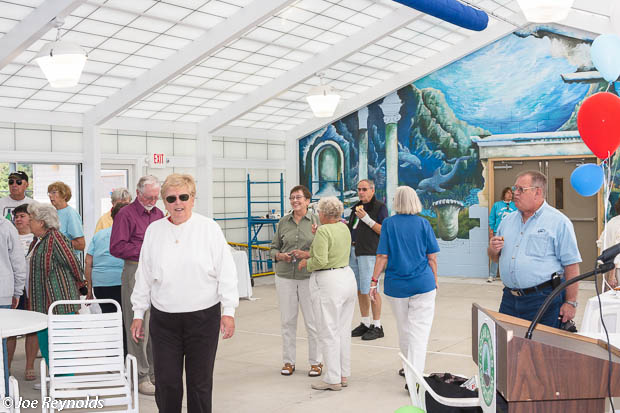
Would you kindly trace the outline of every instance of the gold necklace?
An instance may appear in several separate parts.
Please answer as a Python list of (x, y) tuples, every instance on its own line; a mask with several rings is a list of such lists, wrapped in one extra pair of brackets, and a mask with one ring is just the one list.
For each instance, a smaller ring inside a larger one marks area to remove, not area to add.
[[(176, 228), (180, 226), (181, 225), (177, 225), (171, 222), (171, 229), (173, 236), (174, 240), (175, 238), (175, 243), (178, 244), (179, 242), (180, 236), (183, 230), (182, 228)], [(177, 229), (179, 230), (177, 233)]]

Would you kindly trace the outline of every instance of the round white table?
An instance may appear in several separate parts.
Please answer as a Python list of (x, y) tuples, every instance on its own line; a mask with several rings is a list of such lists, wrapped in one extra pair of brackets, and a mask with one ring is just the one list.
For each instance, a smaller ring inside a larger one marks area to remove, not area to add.
[[(0, 309), (0, 339), (36, 332), (47, 328), (47, 314), (29, 311), (14, 309)], [(0, 351), (0, 401), (5, 397), (5, 388), (3, 351)], [(0, 411), (2, 411), (2, 406), (0, 406)]]

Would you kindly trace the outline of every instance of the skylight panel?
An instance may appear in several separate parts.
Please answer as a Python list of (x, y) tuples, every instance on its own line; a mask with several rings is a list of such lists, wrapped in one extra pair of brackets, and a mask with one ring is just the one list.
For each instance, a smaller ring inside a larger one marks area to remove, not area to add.
[(432, 56), (437, 53), (436, 51), (428, 48), (421, 48), (415, 52), (415, 56), (417, 56), (425, 59)]
[(337, 33), (344, 36), (349, 37), (362, 29), (362, 27), (348, 23), (349, 22), (340, 22), (340, 23), (330, 29), (331, 32)]
[(371, 75), (377, 71), (375, 68), (371, 68), (366, 66), (356, 66), (355, 69), (350, 70), (350, 72), (356, 74), (360, 75), (364, 77)]
[(403, 63), (410, 66), (413, 66), (423, 61), (423, 59), (419, 57), (413, 55), (409, 55), (407, 56), (401, 60), (401, 63)]
[(288, 20), (299, 23), (305, 23), (310, 19), (315, 16), (315, 14), (306, 10), (293, 6), (289, 6), (278, 15), (283, 19)]
[(442, 51), (452, 46), (450, 43), (442, 41), (443, 40), (436, 40), (427, 47), (436, 51)]
[(333, 45), (347, 38), (346, 37), (346, 36), (335, 33), (330, 31), (326, 31), (321, 34), (315, 38), (315, 40), (326, 43), (330, 45)]
[(308, 52), (315, 54), (319, 53), (329, 47), (329, 44), (324, 43), (318, 41), (310, 40), (299, 46), (299, 49)]
[(76, 9), (71, 12), (71, 16), (86, 17), (88, 16), (95, 11), (99, 7), (86, 3), (81, 3)]
[(106, 98), (105, 97), (86, 95), (81, 94), (77, 94), (73, 96), (66, 102), (71, 103), (82, 104), (93, 105), (93, 106), (98, 104), (106, 100)]
[(17, 76), (13, 76), (5, 81), (4, 85), (8, 86), (19, 87), (23, 87), (33, 89), (37, 89), (41, 88), (47, 84), (47, 80), (43, 79), (39, 79), (31, 78)]
[(286, 73), (286, 71), (269, 67), (265, 67), (257, 72), (256, 75), (268, 77), (272, 78), (276, 78)]
[(397, 50), (388, 50), (387, 52), (382, 55), (382, 57), (397, 62), (407, 56), (408, 55), (404, 53)]
[(159, 33), (163, 33), (173, 26), (175, 24), (170, 22), (145, 16), (141, 16), (130, 24), (129, 26), (134, 28), (146, 30)]
[(176, 121), (185, 122), (192, 122), (197, 123), (203, 120), (204, 117), (202, 116), (195, 115), (189, 114), (187, 114), (182, 116)]
[[(288, 118), (286, 124), (291, 125), (299, 125), (306, 122), (306, 119), (300, 116), (298, 117), (292, 117)], [(298, 113), (297, 116), (299, 115)]]
[(245, 60), (246, 62), (256, 64), (263, 66), (268, 66), (274, 61), (278, 59), (275, 57), (264, 55), (257, 53), (254, 54), (249, 56)]
[(312, 12), (317, 13), (321, 13), (327, 10), (331, 5), (329, 2), (322, 0), (301, 0), (295, 3), (296, 7)]
[(230, 71), (223, 71), (213, 78), (215, 78), (219, 80), (229, 81), (230, 82), (237, 82), (247, 77), (247, 74), (243, 73), (236, 72)]
[(297, 102), (293, 102), (288, 105), (288, 109), (295, 110), (306, 110), (309, 108), (307, 104), (308, 103)]
[(136, 55), (147, 57), (155, 57), (159, 59), (164, 60), (176, 53), (176, 50), (164, 48), (156, 46), (150, 45), (145, 45), (140, 49), (135, 52)]
[(66, 93), (54, 91), (39, 91), (30, 97), (30, 99), (50, 101), (57, 102), (63, 102), (67, 100), (73, 96), (69, 93)]
[(436, 40), (424, 34), (420, 34), (409, 40), (412, 42), (419, 45), (423, 46), (427, 46)]
[(215, 79), (211, 79), (204, 83), (203, 87), (210, 89), (222, 91), (226, 90), (234, 84), (235, 83), (231, 82)]
[[(112, 6), (140, 13), (144, 12), (156, 4), (156, 0), (133, 0), (129, 1), (123, 0), (109, 0), (105, 1), (106, 5)], [(102, 3), (105, 2), (102, 0), (98, 0)]]
[(341, 22), (339, 21), (323, 15), (317, 15), (310, 20), (305, 24), (312, 26), (325, 30), (329, 30)]
[(407, 42), (403, 42), (398, 48), (398, 50), (408, 55), (409, 55), (415, 52), (421, 48), (423, 47), (419, 45), (414, 43)]
[(141, 110), (133, 109), (127, 109), (122, 115), (122, 116), (127, 117), (142, 118), (144, 119), (148, 118), (154, 114), (156, 112), (150, 111)]
[(84, 87), (81, 92), (85, 94), (98, 96), (102, 96), (107, 97), (117, 92), (119, 89), (108, 87), (102, 86), (91, 85)]
[(16, 73), (16, 75), (21, 76), (40, 79), (46, 80), (46, 79), (43, 73), (40, 68), (36, 65), (31, 65), (33, 66), (22, 66), (18, 73)]
[(273, 30), (262, 27), (258, 27), (246, 34), (245, 37), (254, 40), (265, 43), (269, 43), (280, 37), (284, 33), (277, 31)]
[(386, 68), (394, 72), (401, 72), (408, 69), (409, 67), (408, 65), (397, 62), (391, 62), (391, 64)]
[(272, 63), (271, 62), (271, 67), (278, 69), (280, 69), (286, 71), (290, 70), (299, 65), (299, 63), (295, 61), (284, 59), (279, 59)]
[(41, 100), (29, 99), (22, 103), (19, 107), (24, 109), (45, 110), (52, 110), (58, 106), (60, 102), (45, 101)]
[(355, 84), (357, 82), (363, 78), (363, 76), (351, 73), (347, 73), (345, 74), (338, 79), (344, 81)]
[(210, 57), (201, 63), (201, 67), (202, 66), (218, 69), (222, 69), (223, 70), (228, 69), (235, 64), (235, 61), (226, 59), (223, 59), (215, 57)]
[(269, 122), (265, 122), (261, 121), (262, 122), (257, 122), (253, 125), (251, 126), (253, 127), (261, 129), (273, 129), (277, 124)]
[(205, 102), (204, 106), (219, 109), (221, 109), (229, 105), (232, 102), (227, 101), (217, 100), (213, 99), (206, 102)]
[(278, 16), (274, 16), (266, 21), (261, 26), (269, 29), (285, 33), (290, 31), (299, 26), (299, 23), (286, 19), (284, 19)]
[(222, 2), (221, 1), (213, 0), (208, 3), (200, 9), (200, 11), (222, 17), (227, 18), (231, 16), (241, 9), (241, 7), (236, 7), (231, 4)]
[(149, 96), (146, 100), (155, 102), (166, 103), (171, 103), (177, 100), (179, 97), (178, 95), (174, 95), (163, 93), (154, 93)]
[(110, 69), (107, 73), (108, 75), (124, 77), (135, 79), (141, 75), (146, 72), (146, 69), (127, 66), (122, 65), (118, 65)]
[(244, 79), (243, 83), (249, 84), (251, 85), (262, 86), (272, 81), (273, 79), (267, 77), (256, 75), (251, 75)]
[(265, 105), (276, 107), (280, 107), (281, 108), (287, 106), (289, 102), (285, 100), (277, 99), (272, 99), (265, 103)]
[(192, 42), (191, 40), (183, 38), (171, 36), (165, 35), (167, 34), (163, 34), (151, 41), (151, 45), (172, 49), (179, 50), (185, 47)]
[(342, 0), (338, 2), (340, 3), (339, 4), (344, 7), (350, 8), (359, 12), (364, 10), (374, 4), (374, 1), (368, 0)]
[(389, 50), (386, 48), (375, 44), (371, 44), (363, 48), (363, 52), (374, 56), (380, 56), (387, 52)]
[[(337, 79), (339, 78), (347, 72), (340, 71), (332, 68), (330, 68), (323, 71), (324, 74), (326, 79)], [(308, 80), (308, 83), (312, 83), (316, 82), (317, 85), (319, 83), (318, 79), (314, 78)]]
[(248, 57), (251, 53), (247, 51), (225, 47), (219, 51), (213, 56), (220, 58), (236, 61), (241, 61)]
[(98, 35), (106, 37), (110, 37), (122, 28), (122, 26), (109, 23), (102, 22), (86, 19), (74, 27), (72, 31), (76, 31)]
[(202, 66), (195, 66), (189, 70), (185, 73), (189, 75), (202, 77), (205, 78), (211, 78), (216, 76), (221, 73), (226, 73), (221, 70)]
[(504, 18), (509, 18), (516, 12), (507, 7), (499, 7), (493, 12), (497, 15)]
[(423, 19), (417, 19), (411, 23), (407, 26), (407, 28), (417, 32), (424, 32), (429, 29), (433, 27), (433, 24)]
[(387, 5), (379, 3), (375, 3), (364, 9), (363, 13), (380, 19), (386, 16), (391, 13), (394, 9), (387, 6)]
[(381, 80), (369, 77), (362, 79), (359, 83), (366, 86), (371, 87), (375, 86), (380, 83), (381, 83)]
[(243, 95), (226, 91), (217, 95), (216, 98), (220, 100), (223, 100), (232, 102), (237, 101), (243, 97)]
[(308, 39), (312, 39), (319, 35), (323, 32), (323, 30), (313, 27), (305, 25), (300, 25), (291, 31), (291, 35), (292, 34)]
[(357, 13), (356, 11), (343, 7), (339, 5), (333, 5), (326, 10), (325, 10), (323, 14), (327, 15), (332, 18), (337, 19), (341, 21), (346, 21), (352, 16)]
[(268, 122), (275, 123), (275, 124), (280, 123), (286, 120), (287, 119), (285, 116), (281, 116), (271, 115), (270, 116), (266, 116), (264, 119), (264, 121)]
[[(282, 109), (279, 110), (274, 113), (275, 115), (289, 117), (294, 116), (298, 114), (298, 111), (290, 108), (288, 103), (284, 105), (281, 105)], [(272, 101), (268, 102), (271, 103), (271, 102)]]
[(299, 92), (289, 91), (291, 90), (284, 92), (277, 96), (280, 98), (293, 101), (305, 98), (305, 94)]
[(241, 38), (230, 45), (231, 48), (237, 49), (249, 52), (255, 52), (265, 46), (265, 43), (247, 38)]
[(154, 114), (149, 118), (155, 120), (172, 121), (176, 121), (181, 115), (176, 113), (164, 112), (159, 112)]
[(106, 40), (106, 37), (98, 35), (87, 33), (69, 31), (62, 35), (62, 40), (70, 41), (81, 45), (86, 48), (92, 48), (97, 46)]
[(196, 97), (208, 99), (213, 97), (217, 95), (219, 93), (216, 91), (204, 89), (195, 89), (193, 90), (186, 95)]
[(392, 36), (386, 36), (375, 43), (376, 45), (391, 49), (396, 48), (396, 46), (404, 42), (400, 39)]
[(181, 75), (174, 79), (171, 83), (179, 85), (195, 87), (200, 85), (204, 83), (206, 79), (202, 77), (198, 77), (189, 75)]
[(184, 19), (183, 22), (190, 24), (199, 26), (207, 30), (219, 24), (225, 20), (224, 18), (210, 14), (198, 11), (191, 14)]
[(191, 113), (196, 115), (203, 116), (209, 116), (214, 114), (218, 112), (218, 110), (213, 108), (198, 107), (194, 109), (193, 109)]
[(141, 68), (150, 69), (162, 62), (158, 59), (141, 56), (132, 55), (132, 56), (127, 57), (123, 63), (128, 66), (132, 66)]
[(8, 97), (3, 97), (0, 101), (0, 107), (4, 107), (15, 108), (21, 104), (24, 100), (25, 99)]
[(23, 98), (31, 97), (30, 96), (37, 90), (20, 87), (14, 87), (3, 85), (0, 88), (0, 96), (4, 97)]
[(279, 39), (274, 40), (274, 44), (292, 49), (293, 49), (304, 43), (307, 39), (302, 37), (290, 34), (283, 34)]
[(207, 32), (204, 30), (202, 30), (195, 27), (190, 27), (186, 25), (177, 24), (177, 25), (169, 29), (166, 34), (192, 40), (194, 40), (205, 34)]
[(191, 89), (193, 88), (182, 86), (176, 85), (172, 85), (168, 84), (168, 85), (163, 86), (158, 92), (169, 94), (182, 96), (186, 95), (193, 90)]
[(366, 14), (359, 13), (355, 15), (348, 19), (348, 23), (354, 24), (361, 27), (366, 27), (370, 25), (378, 20), (379, 19)]
[(426, 31), (425, 32), (426, 35), (433, 37), (437, 39), (440, 39), (449, 34), (449, 31), (439, 26), (435, 26)]
[(157, 2), (154, 6), (145, 11), (146, 15), (168, 19), (177, 20), (181, 20), (192, 12), (190, 9), (163, 2)]
[(99, 49), (94, 49), (89, 53), (88, 58), (97, 61), (116, 64), (126, 59), (128, 55), (124, 53), (113, 52), (111, 51)]
[(34, 8), (21, 5), (6, 2), (2, 2), (2, 13), (3, 17), (14, 20), (20, 21), (32, 12)]
[(190, 106), (199, 106), (203, 104), (206, 100), (206, 99), (188, 96), (185, 96), (180, 98), (175, 102), (178, 104)]
[(252, 74), (259, 70), (263, 66), (252, 64), (250, 64), (246, 62), (238, 62), (233, 65), (230, 70), (246, 74)]
[(287, 59), (295, 61), (302, 63), (313, 57), (313, 54), (305, 52), (298, 50), (294, 50), (285, 56)]
[(142, 110), (155, 111), (160, 111), (166, 107), (167, 105), (166, 103), (162, 103), (145, 101), (141, 101), (132, 106), (132, 109)]
[(367, 86), (359, 84), (353, 84), (347, 88), (347, 91), (358, 94), (363, 92), (367, 90), (368, 88)]
[(137, 15), (133, 13), (120, 11), (118, 10), (101, 7), (88, 16), (88, 19), (106, 22), (107, 23), (122, 25), (126, 25), (138, 17)]
[(185, 114), (189, 112), (193, 109), (193, 107), (184, 105), (179, 105), (175, 103), (168, 105), (165, 110), (167, 112), (183, 114)]
[(55, 108), (55, 111), (61, 112), (80, 113), (84, 113), (89, 111), (92, 110), (93, 106), (89, 105), (78, 104), (72, 103), (63, 103)]

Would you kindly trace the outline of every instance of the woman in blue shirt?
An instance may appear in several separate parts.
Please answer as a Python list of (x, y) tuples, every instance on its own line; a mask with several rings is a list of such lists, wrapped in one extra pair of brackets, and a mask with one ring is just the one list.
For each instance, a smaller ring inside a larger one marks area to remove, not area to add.
[(370, 296), (373, 301), (377, 293), (378, 278), (385, 269), (384, 293), (390, 302), (397, 322), (400, 349), (418, 372), (423, 374), (427, 347), (434, 315), (437, 280), (437, 255), (439, 248), (435, 235), (429, 222), (425, 219), (417, 215), (423, 209), (415, 190), (407, 186), (402, 186), (397, 188), (394, 198), (394, 208), (396, 215), (387, 218), (383, 221), (371, 285)]
[(60, 223), (59, 231), (70, 240), (77, 256), (81, 258), (81, 253), (85, 248), (85, 240), (82, 223), (82, 219), (78, 212), (68, 204), (72, 196), (71, 188), (63, 182), (58, 181), (48, 185), (48, 196), (52, 205), (57, 209), (58, 216)]
[[(501, 199), (503, 200), (494, 203), (489, 216), (489, 239), (495, 235), (502, 220), (508, 214), (517, 210), (515, 203), (512, 201), (513, 195), (512, 189), (510, 187), (506, 187), (502, 190)], [(491, 260), (489, 275), (487, 282), (493, 282), (497, 275), (499, 264)]]

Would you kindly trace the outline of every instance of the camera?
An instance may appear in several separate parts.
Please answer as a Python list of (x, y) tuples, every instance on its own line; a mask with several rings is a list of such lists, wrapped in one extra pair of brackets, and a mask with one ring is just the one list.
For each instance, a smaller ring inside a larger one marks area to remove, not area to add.
[[(577, 333), (577, 329), (574, 321), (572, 320), (570, 320), (566, 322), (560, 322), (560, 329), (573, 333)], [(558, 318), (560, 319), (563, 317), (561, 316)]]

